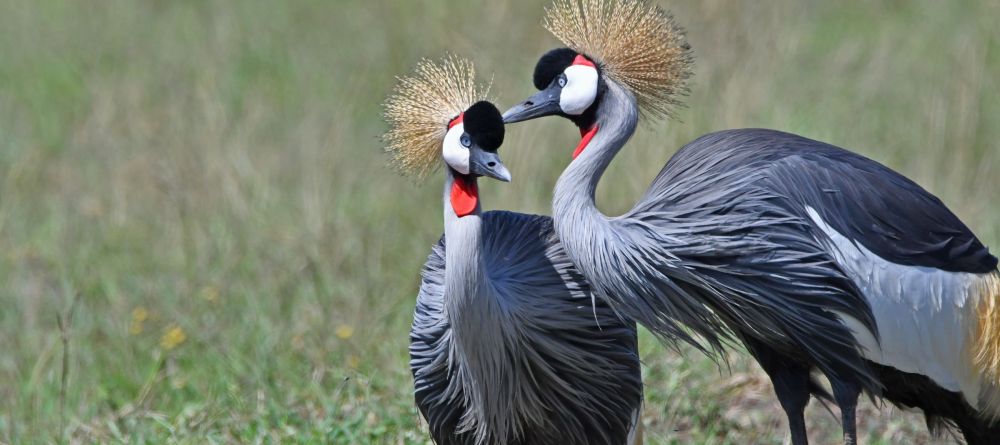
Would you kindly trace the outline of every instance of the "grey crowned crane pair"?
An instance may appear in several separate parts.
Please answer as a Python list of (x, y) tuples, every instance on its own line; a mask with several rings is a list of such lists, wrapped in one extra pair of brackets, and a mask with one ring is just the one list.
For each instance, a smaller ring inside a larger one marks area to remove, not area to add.
[[(527, 242), (545, 245), (537, 259), (563, 265), (556, 285), (594, 294), (570, 300), (592, 312), (589, 329), (562, 332), (563, 317), (548, 330), (525, 329), (536, 319), (549, 319), (548, 307), (522, 305), (520, 319), (474, 305), (451, 289), (483, 289), (479, 284), (449, 283), (451, 252), (439, 244), (425, 268), (411, 346), (418, 403), (439, 443), (588, 443), (569, 435), (558, 441), (530, 441), (531, 428), (572, 433), (580, 424), (567, 424), (565, 414), (580, 406), (557, 405), (544, 412), (520, 409), (527, 390), (546, 398), (565, 391), (584, 395), (569, 404), (593, 398), (605, 409), (608, 385), (594, 388), (569, 354), (541, 358), (540, 350), (555, 341), (580, 347), (572, 353), (609, 357), (609, 349), (596, 349), (595, 333), (606, 332), (611, 312), (642, 324), (668, 342), (684, 340), (713, 355), (732, 342), (741, 342), (769, 376), (788, 419), (793, 445), (807, 444), (803, 411), (811, 396), (833, 400), (841, 409), (845, 443), (856, 443), (854, 409), (862, 391), (904, 407), (922, 408), (930, 428), (956, 427), (969, 444), (1000, 443), (1000, 281), (996, 260), (970, 230), (934, 196), (899, 174), (871, 160), (831, 145), (772, 130), (730, 130), (702, 136), (676, 152), (634, 208), (620, 217), (606, 217), (596, 207), (593, 193), (604, 170), (633, 134), (640, 119), (668, 116), (690, 73), (691, 55), (683, 34), (667, 13), (640, 0), (558, 0), (547, 10), (546, 27), (568, 47), (548, 51), (535, 66), (534, 83), (540, 92), (503, 114), (507, 123), (553, 115), (572, 120), (583, 136), (554, 191), (552, 220), (531, 236), (511, 234), (498, 250), (523, 251)], [(446, 229), (447, 244), (479, 262), (479, 281), (495, 266), (483, 253), (484, 239), (475, 238), (472, 246)], [(512, 368), (527, 363), (566, 370), (559, 389)], [(534, 282), (515, 287), (519, 295), (550, 295), (551, 283)], [(616, 419), (633, 419), (635, 408), (614, 398)], [(462, 311), (475, 314), (477, 335), (461, 331)], [(510, 399), (507, 405), (483, 403), (483, 393), (500, 391)], [(482, 435), (499, 424), (506, 428), (507, 442)], [(815, 369), (829, 379), (832, 395), (811, 376)], [(527, 272), (524, 268), (489, 277), (499, 282)], [(480, 355), (455, 353), (460, 342), (480, 350)], [(636, 378), (638, 370), (612, 375), (620, 382)], [(492, 304), (507, 307), (507, 297), (495, 291)], [(632, 346), (634, 340), (614, 344), (617, 354)], [(538, 414), (533, 428), (523, 414)], [(490, 368), (475, 375), (464, 368)], [(454, 278), (476, 281), (469, 273)], [(588, 383), (570, 388), (576, 378)], [(445, 376), (435, 380), (428, 369)]]

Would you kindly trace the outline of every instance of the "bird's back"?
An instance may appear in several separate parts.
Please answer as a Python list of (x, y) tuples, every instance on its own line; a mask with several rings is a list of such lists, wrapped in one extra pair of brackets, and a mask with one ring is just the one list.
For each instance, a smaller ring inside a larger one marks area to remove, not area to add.
[[(897, 264), (928, 267), (955, 272), (986, 273), (997, 269), (997, 260), (960, 219), (937, 198), (909, 179), (871, 159), (838, 147), (789, 133), (763, 129), (741, 129), (710, 133), (689, 143), (675, 154), (657, 177), (646, 196), (652, 196), (671, 190), (671, 183), (691, 170), (698, 170), (708, 181), (719, 180), (720, 184), (701, 184), (706, 189), (755, 187), (765, 189), (787, 200), (800, 217), (808, 219), (805, 207), (811, 207), (834, 229), (883, 258)], [(699, 187), (695, 185), (679, 191), (671, 199), (682, 199), (693, 192), (698, 196)], [(753, 181), (742, 179), (750, 176)]]
[[(501, 427), (467, 419), (489, 419), (499, 414), (513, 417), (519, 433), (506, 432), (520, 444), (541, 443), (593, 444), (625, 443), (639, 411), (642, 397), (635, 324), (622, 321), (603, 301), (592, 299), (589, 287), (563, 252), (548, 217), (496, 211), (483, 214), (483, 243), (481, 253), (495, 299), (506, 322), (504, 332), (481, 332), (477, 334), (502, 339), (505, 369), (492, 370), (500, 381), (475, 381), (468, 355), (454, 352), (458, 347), (445, 305), (444, 284), (446, 243), (444, 237), (435, 245), (425, 267), (411, 334), (411, 364), (416, 386), (416, 402), (430, 426), (432, 435), (439, 444), (476, 444), (476, 432)], [(497, 398), (514, 402), (509, 413), (482, 413), (495, 407), (474, 404)]]

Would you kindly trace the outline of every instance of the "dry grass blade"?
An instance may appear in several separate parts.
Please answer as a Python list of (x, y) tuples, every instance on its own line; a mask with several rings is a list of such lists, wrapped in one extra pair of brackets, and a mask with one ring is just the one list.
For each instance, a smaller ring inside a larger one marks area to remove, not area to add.
[(70, 353), (69, 338), (69, 331), (71, 327), (73, 317), (81, 294), (77, 291), (65, 314), (57, 314), (57, 325), (59, 329), (63, 350), (61, 365), (58, 414), (59, 418), (59, 430), (58, 435), (60, 443), (64, 442), (65, 420), (65, 411), (66, 391), (68, 382)]

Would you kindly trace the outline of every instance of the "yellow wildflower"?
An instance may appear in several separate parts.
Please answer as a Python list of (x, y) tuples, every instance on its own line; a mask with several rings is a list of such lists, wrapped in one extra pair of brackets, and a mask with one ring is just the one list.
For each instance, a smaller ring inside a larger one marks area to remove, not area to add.
[(132, 312), (132, 320), (138, 322), (143, 322), (147, 320), (149, 315), (148, 311), (144, 307), (140, 307), (135, 308)]
[(173, 325), (162, 337), (160, 343), (161, 347), (166, 350), (171, 350), (183, 343), (186, 339), (186, 334), (179, 326)]
[(142, 333), (144, 329), (144, 322), (148, 319), (149, 315), (148, 311), (142, 307), (136, 307), (132, 312), (130, 325), (129, 330), (130, 335), (138, 335)]
[(360, 364), (360, 358), (356, 355), (350, 355), (347, 360), (349, 368), (353, 369), (357, 369)]
[(199, 293), (201, 298), (209, 302), (215, 302), (219, 299), (220, 291), (216, 287), (212, 286), (206, 286), (201, 289)]
[(342, 324), (336, 328), (335, 333), (337, 337), (343, 340), (349, 339), (353, 336), (354, 330), (352, 326), (346, 324)]

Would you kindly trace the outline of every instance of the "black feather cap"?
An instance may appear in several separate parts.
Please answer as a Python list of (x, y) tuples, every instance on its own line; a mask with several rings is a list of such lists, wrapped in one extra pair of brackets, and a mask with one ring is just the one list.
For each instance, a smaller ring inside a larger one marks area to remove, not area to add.
[(544, 54), (537, 63), (533, 75), (533, 82), (536, 89), (542, 90), (549, 86), (553, 80), (572, 64), (578, 53), (570, 48), (563, 47), (551, 50)]
[(487, 101), (479, 101), (468, 108), (464, 113), (463, 122), (465, 131), (471, 138), (478, 147), (486, 151), (496, 151), (503, 143), (505, 132), (502, 115), (495, 105)]

